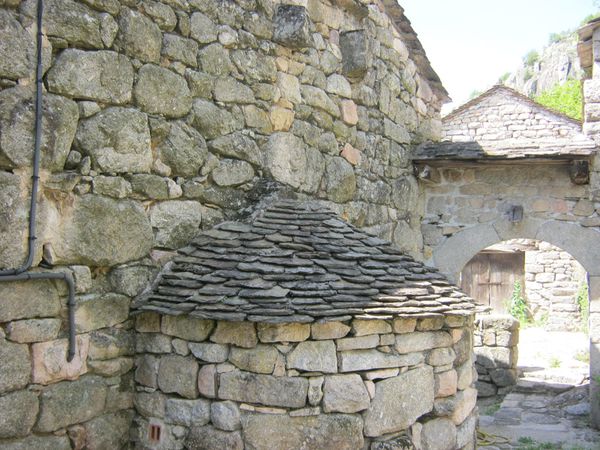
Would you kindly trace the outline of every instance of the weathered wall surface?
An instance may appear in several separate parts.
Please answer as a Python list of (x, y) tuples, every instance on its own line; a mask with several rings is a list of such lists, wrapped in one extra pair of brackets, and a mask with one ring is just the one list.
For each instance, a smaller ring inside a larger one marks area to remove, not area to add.
[(475, 366), (478, 374), (476, 385), (478, 397), (486, 397), (498, 394), (503, 395), (509, 392), (516, 383), (518, 378), (517, 364), (518, 358), (519, 322), (510, 315), (491, 315), (481, 314), (476, 317), (474, 336), (474, 350), (476, 357), (476, 362)]
[[(212, 321), (145, 313), (135, 321), (138, 332), (136, 383), (138, 387), (134, 402), (140, 415), (136, 420), (136, 443), (140, 448), (189, 449), (218, 448), (238, 449), (249, 448), (278, 450), (283, 448), (330, 449), (446, 448), (451, 449), (474, 448), (476, 419), (472, 339), (472, 317), (442, 317), (415, 319), (374, 320), (278, 325)], [(161, 439), (152, 441), (152, 425), (161, 429)]]
[[(272, 0), (231, 0), (100, 1), (46, 0), (44, 20), (44, 85), (41, 188), (35, 266), (41, 261), (74, 274), (77, 288), (76, 318), (79, 347), (76, 361), (66, 366), (66, 312), (64, 287), (48, 282), (0, 283), (0, 337), (2, 341), (0, 446), (11, 448), (117, 448), (125, 442), (132, 411), (133, 332), (128, 314), (130, 300), (149, 282), (156, 268), (200, 229), (250, 209), (278, 183), (301, 195), (322, 199), (354, 223), (389, 238), (415, 255), (421, 246), (417, 186), (408, 163), (410, 145), (440, 134), (439, 102), (421, 76), (385, 12), (376, 1), (299, 2), (306, 7), (280, 7)], [(0, 2), (0, 267), (14, 267), (24, 261), (33, 140), (36, 1), (7, 0)]]

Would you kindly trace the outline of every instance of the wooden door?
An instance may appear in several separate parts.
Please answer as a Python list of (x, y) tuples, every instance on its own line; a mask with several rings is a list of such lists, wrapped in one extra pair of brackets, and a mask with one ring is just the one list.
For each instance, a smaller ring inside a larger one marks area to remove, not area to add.
[(525, 252), (481, 252), (469, 261), (461, 273), (461, 289), (479, 303), (491, 307), (496, 313), (507, 313), (507, 305), (512, 295), (515, 281), (520, 281), (523, 287)]

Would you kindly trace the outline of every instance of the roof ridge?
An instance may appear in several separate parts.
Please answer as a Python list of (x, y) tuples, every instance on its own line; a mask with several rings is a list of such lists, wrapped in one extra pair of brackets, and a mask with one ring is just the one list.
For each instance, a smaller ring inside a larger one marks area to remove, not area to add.
[(442, 118), (442, 122), (452, 119), (459, 115), (466, 110), (476, 105), (497, 92), (503, 90), (525, 102), (532, 106), (543, 110), (562, 119), (582, 127), (582, 121), (570, 117), (560, 112), (545, 106), (512, 88), (502, 84), (497, 84), (478, 96), (470, 100), (453, 110)]

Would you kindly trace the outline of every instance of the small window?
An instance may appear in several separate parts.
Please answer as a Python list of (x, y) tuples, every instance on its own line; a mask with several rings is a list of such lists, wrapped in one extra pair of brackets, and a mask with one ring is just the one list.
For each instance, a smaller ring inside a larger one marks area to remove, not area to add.
[(150, 424), (149, 429), (149, 440), (152, 442), (160, 442), (161, 438), (161, 434), (162, 430), (161, 425), (157, 424)]

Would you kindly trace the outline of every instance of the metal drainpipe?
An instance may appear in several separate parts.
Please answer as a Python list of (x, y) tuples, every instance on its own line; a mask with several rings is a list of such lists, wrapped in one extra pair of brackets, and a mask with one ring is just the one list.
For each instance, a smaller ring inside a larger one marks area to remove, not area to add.
[(28, 253), (27, 258), (23, 265), (17, 268), (0, 270), (0, 282), (36, 280), (62, 280), (66, 282), (68, 289), (68, 300), (69, 342), (67, 358), (68, 362), (72, 361), (76, 352), (76, 344), (74, 312), (75, 303), (74, 296), (75, 288), (72, 273), (54, 272), (29, 272), (33, 264), (35, 249), (36, 231), (37, 199), (39, 184), (39, 175), (41, 155), (42, 109), (42, 79), (43, 75), (42, 54), (42, 32), (43, 0), (37, 0), (37, 36), (36, 40), (37, 52), (36, 83), (35, 122), (35, 139), (33, 159), (32, 189), (31, 193), (28, 236)]

